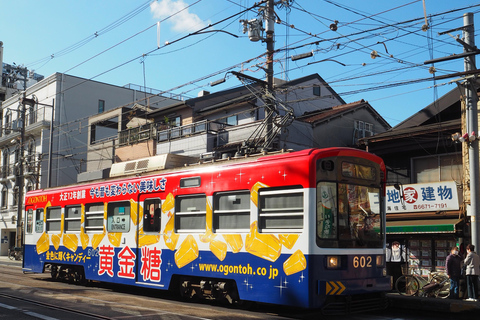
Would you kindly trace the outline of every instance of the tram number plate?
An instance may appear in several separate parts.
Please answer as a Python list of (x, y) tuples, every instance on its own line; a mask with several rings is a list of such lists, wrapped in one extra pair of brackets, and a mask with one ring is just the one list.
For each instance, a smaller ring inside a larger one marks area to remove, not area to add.
[(353, 261), (353, 267), (356, 268), (370, 268), (374, 265), (372, 263), (373, 261), (373, 260), (371, 256), (354, 256)]

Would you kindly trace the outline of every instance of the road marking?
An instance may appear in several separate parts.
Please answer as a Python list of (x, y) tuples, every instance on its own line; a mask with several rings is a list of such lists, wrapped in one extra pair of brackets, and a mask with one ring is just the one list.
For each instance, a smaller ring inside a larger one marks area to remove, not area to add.
[(51, 317), (36, 313), (37, 312), (24, 311), (22, 312), (30, 316), (45, 320), (59, 320), (59, 319)]
[(0, 304), (0, 308), (3, 308), (11, 310), (18, 310), (18, 311), (30, 316), (40, 319), (47, 320), (59, 320), (59, 319), (47, 316), (34, 312), (26, 311), (13, 306), (1, 303)]
[(17, 309), (16, 307), (0, 303), (0, 307), (11, 310), (13, 310)]

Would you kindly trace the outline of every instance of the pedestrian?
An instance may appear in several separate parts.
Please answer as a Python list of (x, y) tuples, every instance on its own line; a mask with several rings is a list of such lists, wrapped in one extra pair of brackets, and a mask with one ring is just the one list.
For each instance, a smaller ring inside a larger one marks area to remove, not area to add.
[(450, 299), (459, 299), (459, 282), (461, 275), (461, 267), (463, 260), (459, 255), (458, 247), (452, 247), (450, 253), (446, 259), (446, 273), (450, 280)]
[(467, 287), (468, 297), (467, 301), (477, 301), (478, 293), (478, 276), (480, 273), (480, 257), (474, 252), (475, 246), (469, 243), (466, 248), (467, 252), (467, 256), (464, 261), (464, 263), (466, 266), (466, 270), (465, 272), (467, 280)]

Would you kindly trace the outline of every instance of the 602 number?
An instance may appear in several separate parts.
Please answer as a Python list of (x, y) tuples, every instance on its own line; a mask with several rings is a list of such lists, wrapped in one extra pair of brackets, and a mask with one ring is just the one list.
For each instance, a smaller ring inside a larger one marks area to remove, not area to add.
[(353, 267), (356, 268), (368, 268), (372, 267), (372, 257), (370, 256), (355, 256), (353, 259)]

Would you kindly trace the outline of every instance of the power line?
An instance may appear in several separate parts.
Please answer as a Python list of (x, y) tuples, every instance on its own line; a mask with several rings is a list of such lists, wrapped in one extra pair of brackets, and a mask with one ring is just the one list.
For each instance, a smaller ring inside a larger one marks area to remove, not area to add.
[(80, 48), (95, 39), (111, 31), (133, 18), (139, 14), (144, 10), (149, 7), (152, 0), (148, 0), (133, 10), (111, 23), (105, 27), (85, 38), (75, 43), (48, 56), (27, 64), (29, 66), (33, 66), (41, 63), (45, 63), (55, 58), (57, 58), (70, 53)]

